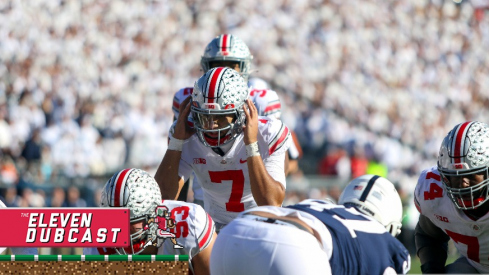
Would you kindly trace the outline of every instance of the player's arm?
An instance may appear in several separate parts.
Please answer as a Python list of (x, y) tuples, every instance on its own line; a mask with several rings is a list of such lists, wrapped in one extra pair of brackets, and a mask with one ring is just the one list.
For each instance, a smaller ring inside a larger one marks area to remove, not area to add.
[(285, 161), (284, 165), (285, 169), (285, 173), (286, 177), (288, 175), (291, 168), (291, 163), (292, 163), (290, 159), (289, 154), (285, 154)]
[[(273, 178), (268, 172), (262, 158), (259, 154), (252, 156), (248, 156), (247, 161), (249, 172), (251, 191), (254, 198), (258, 206), (266, 205), (281, 206), (285, 196), (285, 187), (278, 181)], [(244, 141), (246, 146), (257, 142), (258, 128), (258, 113), (256, 107), (250, 99), (247, 99), (247, 104), (249, 108), (249, 112), (245, 106), (242, 106), (246, 115), (246, 124), (244, 132)], [(285, 165), (285, 154), (283, 154), (282, 164)], [(282, 168), (282, 171), (285, 175), (285, 172)]]
[(162, 198), (176, 200), (178, 197), (180, 191), (184, 184), (184, 179), (179, 176), (179, 168), (182, 152), (181, 145), (180, 149), (176, 149), (171, 145), (175, 141), (182, 142), (192, 136), (194, 132), (187, 124), (187, 120), (190, 113), (190, 96), (184, 100), (180, 106), (180, 115), (175, 125), (173, 134), (170, 141), (169, 147), (165, 154), (165, 155), (156, 172), (155, 179), (157, 181), (162, 193)]
[(297, 137), (294, 132), (295, 131), (291, 131), (291, 136), (292, 140), (291, 145), (288, 151), (287, 155), (288, 159), (288, 163), (286, 163), (286, 176), (290, 174), (290, 173), (294, 173), (298, 171), (299, 167), (298, 161), (301, 157), (302, 159), (303, 152)]
[(181, 151), (177, 151), (168, 149), (162, 161), (159, 166), (155, 175), (155, 180), (157, 181), (162, 193), (162, 199), (178, 200), (177, 199), (184, 184), (184, 180), (179, 176), (178, 172), (181, 155)]
[(421, 214), (417, 225), (415, 229), (415, 242), (418, 256), (421, 262), (421, 267), (422, 273), (444, 273), (447, 256), (449, 236), (434, 224), (425, 216)]

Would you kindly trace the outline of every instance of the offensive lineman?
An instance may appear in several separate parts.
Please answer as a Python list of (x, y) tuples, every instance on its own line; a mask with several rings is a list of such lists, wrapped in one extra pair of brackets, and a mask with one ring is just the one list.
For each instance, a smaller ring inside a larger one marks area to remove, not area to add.
[(402, 214), (402, 202), (393, 184), (386, 179), (378, 176), (364, 175), (352, 181), (344, 190), (339, 200), (340, 205), (336, 205), (329, 201), (309, 199), (284, 208), (265, 206), (247, 210), (221, 230), (216, 240), (211, 257), (211, 273), (215, 275), (228, 274), (369, 274), (406, 274), (410, 268), (410, 256), (407, 250), (394, 236), (400, 233)]
[[(114, 174), (105, 185), (101, 196), (101, 207), (128, 207), (130, 211), (130, 220), (131, 246), (126, 248), (84, 248), (84, 255), (136, 254), (146, 255), (150, 254), (167, 255), (189, 255), (189, 265), (194, 274), (209, 274), (209, 261), (211, 252), (216, 236), (214, 223), (208, 214), (199, 205), (178, 201), (162, 200), (159, 187), (154, 178), (144, 171), (139, 169), (124, 169)], [(163, 209), (162, 213), (157, 211)]]

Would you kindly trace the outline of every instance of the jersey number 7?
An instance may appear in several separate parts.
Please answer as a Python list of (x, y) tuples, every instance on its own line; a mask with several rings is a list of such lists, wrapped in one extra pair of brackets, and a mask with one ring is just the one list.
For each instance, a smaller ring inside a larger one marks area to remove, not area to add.
[(241, 203), (241, 199), (243, 195), (244, 187), (244, 175), (242, 170), (228, 170), (224, 171), (209, 171), (209, 174), (211, 182), (216, 183), (222, 184), (223, 181), (231, 181), (232, 183), (230, 198), (226, 204), (226, 210), (230, 212), (240, 212), (244, 211), (244, 203)]

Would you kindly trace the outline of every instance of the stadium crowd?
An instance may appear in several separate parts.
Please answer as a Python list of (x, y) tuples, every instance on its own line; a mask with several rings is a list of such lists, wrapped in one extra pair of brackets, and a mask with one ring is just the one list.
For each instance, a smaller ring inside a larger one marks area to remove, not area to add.
[[(0, 144), (1, 151), (0, 175), (5, 197), (12, 196), (20, 202), (16, 205), (44, 206), (57, 205), (68, 188), (44, 194), (42, 189), (16, 188), (21, 183), (56, 183), (71, 178), (104, 177), (126, 166), (140, 167), (153, 172), (167, 149), (167, 132), (172, 122), (171, 101), (177, 89), (192, 85), (202, 73), (197, 62), (210, 39), (221, 33), (233, 33), (246, 42), (254, 56), (253, 74), (266, 80), (282, 97), (282, 121), (297, 133), (304, 150), (301, 168), (305, 174), (321, 174), (337, 176), (347, 179), (365, 172), (366, 165), (354, 166), (355, 160), (383, 164), (389, 178), (408, 194), (412, 193), (421, 168), (434, 163), (441, 140), (453, 124), (470, 119), (485, 121), (489, 102), (488, 59), (485, 49), (488, 45), (489, 18), (484, 15), (484, 9), (477, 9), (468, 2), (457, 5), (451, 1), (434, 0), (366, 1), (286, 1), (123, 1), (119, 0), (47, 1), (23, 1), (1, 1), (0, 6)], [(96, 205), (96, 199), (79, 195), (71, 195), (82, 204)], [(304, 179), (298, 175), (293, 181)]]

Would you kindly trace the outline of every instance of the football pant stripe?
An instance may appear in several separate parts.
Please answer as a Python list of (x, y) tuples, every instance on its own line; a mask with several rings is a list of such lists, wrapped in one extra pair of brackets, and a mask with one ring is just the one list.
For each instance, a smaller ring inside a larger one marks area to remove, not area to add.
[(206, 224), (206, 226), (201, 239), (199, 237), (199, 247), (201, 250), (205, 248), (209, 243), (212, 238), (213, 233), (215, 229), (214, 228), (213, 224), (212, 219), (209, 214), (205, 214), (207, 215)]

